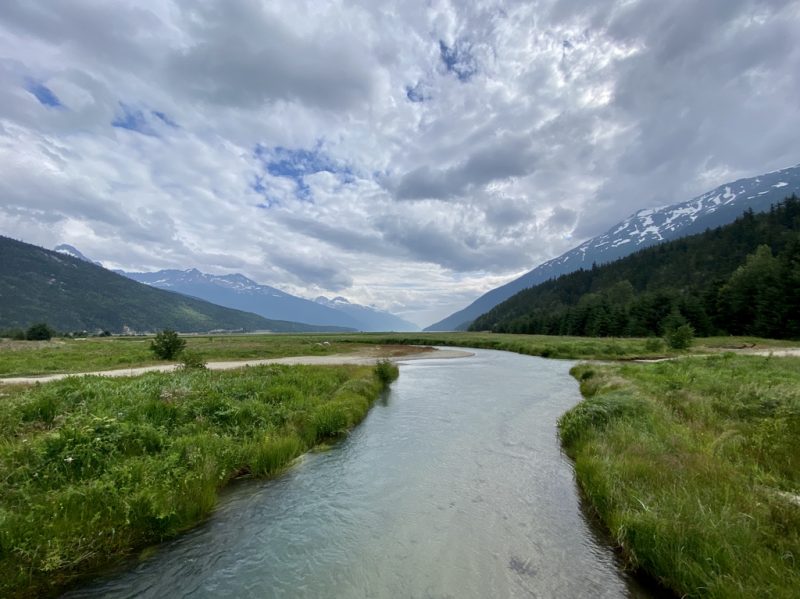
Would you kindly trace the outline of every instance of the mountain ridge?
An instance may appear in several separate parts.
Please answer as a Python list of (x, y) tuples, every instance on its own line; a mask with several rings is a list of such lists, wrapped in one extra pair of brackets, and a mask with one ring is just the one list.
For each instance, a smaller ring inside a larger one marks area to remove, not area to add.
[(545, 262), (513, 281), (491, 290), (478, 298), (466, 307), (427, 327), (424, 331), (464, 330), (477, 318), (520, 291), (559, 276), (594, 264), (604, 264), (660, 242), (686, 236), (732, 222), (745, 210), (749, 208), (757, 212), (768, 210), (771, 205), (794, 193), (800, 193), (800, 164), (760, 175), (725, 183), (688, 201), (661, 207), (639, 210), (603, 233), (586, 241), (561, 255)]
[(363, 331), (420, 330), (415, 326), (387, 312), (349, 302), (320, 302), (295, 296), (268, 285), (260, 284), (239, 273), (220, 275), (205, 273), (195, 268), (184, 270), (168, 269), (153, 272), (116, 272), (137, 281), (154, 287), (173, 291), (228, 307), (254, 313), (270, 319), (287, 320), (316, 325), (345, 327)]
[(700, 335), (751, 335), (770, 338), (798, 338), (800, 332), (800, 200), (794, 195), (772, 205), (769, 211), (757, 214), (748, 210), (732, 223), (646, 248), (610, 263), (572, 272), (517, 293), (474, 321), (471, 330), (491, 330), (495, 332), (584, 336), (657, 336), (667, 334), (682, 324), (688, 324)]
[(314, 327), (300, 323), (266, 319), (257, 315), (216, 305), (209, 302), (141, 284), (86, 260), (67, 253), (54, 251), (6, 237), (0, 237), (0, 328), (26, 327), (37, 322), (45, 322), (61, 331), (85, 331), (108, 330), (114, 332), (151, 332), (159, 329), (170, 328), (184, 332), (241, 331), (306, 332), (324, 330), (343, 330), (335, 327)]

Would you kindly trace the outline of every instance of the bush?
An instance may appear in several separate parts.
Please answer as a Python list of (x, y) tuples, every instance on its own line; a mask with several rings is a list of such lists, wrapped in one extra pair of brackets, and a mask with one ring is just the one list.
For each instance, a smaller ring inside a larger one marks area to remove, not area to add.
[(165, 329), (157, 334), (150, 345), (150, 349), (159, 359), (170, 360), (175, 358), (182, 352), (186, 345), (186, 341), (178, 337), (178, 333), (170, 329)]
[(649, 337), (645, 342), (645, 350), (649, 352), (659, 352), (664, 350), (664, 344), (662, 340), (656, 337)]
[(45, 323), (37, 323), (28, 328), (25, 334), (25, 338), (28, 340), (50, 340), (55, 332)]
[(376, 375), (383, 385), (386, 386), (398, 377), (398, 369), (389, 359), (381, 359), (376, 362), (375, 369)]
[(684, 324), (676, 328), (667, 330), (665, 337), (665, 341), (670, 348), (682, 350), (690, 347), (694, 338), (694, 329), (688, 324)]
[(202, 356), (194, 352), (182, 351), (180, 355), (181, 367), (182, 369), (191, 370), (203, 370), (207, 369), (206, 363)]

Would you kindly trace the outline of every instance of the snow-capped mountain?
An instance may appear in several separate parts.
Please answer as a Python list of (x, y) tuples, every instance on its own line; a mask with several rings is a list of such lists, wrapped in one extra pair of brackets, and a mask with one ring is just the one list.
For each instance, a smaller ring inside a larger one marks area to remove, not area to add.
[(360, 322), (346, 314), (321, 305), (309, 300), (297, 297), (270, 286), (260, 284), (240, 274), (220, 275), (207, 274), (196, 269), (178, 270), (169, 269), (153, 272), (119, 272), (125, 276), (148, 285), (196, 297), (223, 306), (237, 309), (261, 315), (272, 314), (268, 318), (276, 320), (287, 320), (318, 325), (330, 325), (353, 328), (359, 330), (363, 328)]
[(689, 201), (660, 208), (640, 210), (602, 234), (587, 241), (562, 255), (543, 264), (515, 280), (488, 292), (463, 309), (428, 327), (424, 330), (435, 331), (464, 329), (476, 318), (523, 289), (531, 287), (555, 277), (597, 264), (607, 263), (659, 242), (686, 236), (732, 222), (747, 209), (759, 212), (768, 210), (770, 206), (793, 194), (800, 195), (800, 165), (756, 177), (743, 179), (722, 185)]
[(196, 297), (223, 306), (250, 312), (275, 320), (289, 320), (308, 324), (347, 327), (363, 331), (381, 331), (396, 330), (400, 331), (419, 330), (416, 326), (388, 313), (351, 303), (342, 297), (332, 301), (313, 301), (292, 295), (270, 286), (260, 284), (240, 274), (220, 275), (207, 274), (195, 269), (182, 270), (164, 270), (146, 273), (131, 273), (119, 271), (123, 275), (149, 285)]
[(75, 247), (68, 244), (59, 244), (53, 248), (53, 251), (73, 257), (84, 261), (90, 263), (101, 266), (103, 265), (99, 262), (91, 260), (84, 255), (77, 249)]
[(348, 314), (363, 324), (365, 331), (395, 331), (399, 332), (418, 331), (419, 327), (412, 323), (390, 313), (372, 307), (352, 303), (344, 297), (338, 296), (332, 299), (321, 296), (313, 300), (317, 303)]

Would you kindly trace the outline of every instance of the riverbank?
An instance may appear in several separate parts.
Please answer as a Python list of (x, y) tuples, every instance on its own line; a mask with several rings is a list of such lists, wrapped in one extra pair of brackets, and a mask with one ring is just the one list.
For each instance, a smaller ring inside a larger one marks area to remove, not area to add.
[[(689, 351), (670, 350), (659, 338), (587, 338), (464, 332), (460, 333), (404, 333), (227, 335), (185, 336), (188, 351), (206, 362), (256, 361), (292, 357), (356, 356), (360, 354), (372, 357), (397, 357), (398, 352), (405, 354), (420, 350), (419, 346), (448, 346), (503, 350), (521, 354), (551, 358), (583, 360), (614, 360), (659, 359), (696, 354), (793, 350), (800, 350), (800, 343), (744, 337), (697, 338)], [(175, 365), (155, 359), (149, 348), (151, 338), (137, 337), (111, 337), (83, 339), (59, 339), (43, 342), (0, 340), (0, 378), (32, 377), (111, 370), (128, 371), (134, 369)]]
[(412, 361), (401, 368), (401, 376), (347, 439), (323, 452), (313, 452), (278, 480), (231, 485), (209, 520), (182, 537), (159, 547), (146, 558), (94, 581), (66, 596), (74, 599), (189, 596), (194, 597), (371, 597), (376, 598), (417, 597), (501, 598), (508, 597), (593, 597), (607, 599), (641, 599), (652, 597), (620, 569), (611, 548), (584, 517), (571, 463), (561, 449), (556, 434), (556, 419), (581, 398), (569, 373), (570, 363), (529, 358), (511, 353), (476, 350), (472, 357), (446, 361)]
[(611, 532), (631, 567), (644, 570), (683, 597), (795, 597), (800, 584), (800, 457), (796, 447), (800, 432), (800, 360), (795, 358), (723, 355), (647, 364), (582, 364), (572, 370), (586, 400), (560, 418), (560, 434), (564, 447), (575, 462), (576, 476), (591, 505)]
[(382, 390), (398, 375), (397, 367), (385, 362), (376, 366), (304, 366), (266, 365), (232, 371), (189, 370), (170, 373), (151, 373), (132, 378), (78, 377), (27, 387), (8, 387), (0, 409), (0, 597), (52, 596), (73, 582), (142, 547), (171, 537), (203, 520), (215, 506), (217, 491), (233, 478), (243, 476), (272, 477), (309, 448), (345, 432), (361, 421)]
[[(423, 359), (448, 359), (468, 357), (471, 353), (457, 350), (441, 350), (427, 346), (404, 346), (398, 346), (361, 348), (349, 354), (309, 355), (290, 356), (279, 358), (207, 362), (205, 368), (212, 371), (231, 370), (248, 367), (270, 365), (372, 365), (378, 360), (387, 360), (393, 362), (404, 362)], [(181, 364), (169, 363), (156, 365), (121, 369), (84, 372), (76, 372), (34, 376), (0, 378), (0, 385), (26, 385), (51, 382), (65, 379), (74, 376), (98, 376), (114, 378), (138, 376), (153, 372), (168, 373), (178, 371), (182, 368)]]

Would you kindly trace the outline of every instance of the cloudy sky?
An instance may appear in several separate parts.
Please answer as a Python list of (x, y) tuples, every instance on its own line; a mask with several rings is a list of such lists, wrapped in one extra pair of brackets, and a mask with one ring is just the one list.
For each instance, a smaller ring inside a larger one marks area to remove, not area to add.
[(49, 247), (67, 241), (108, 266), (134, 270), (195, 267), (213, 273), (239, 272), (301, 296), (338, 295), (391, 310), (424, 326), (436, 321), (495, 287), (599, 233), (637, 209), (686, 200), (723, 182), (800, 163), (800, 2), (788, 0), (555, 0), (508, 1), (138, 0), (3, 0), (0, 4), (0, 234)]

